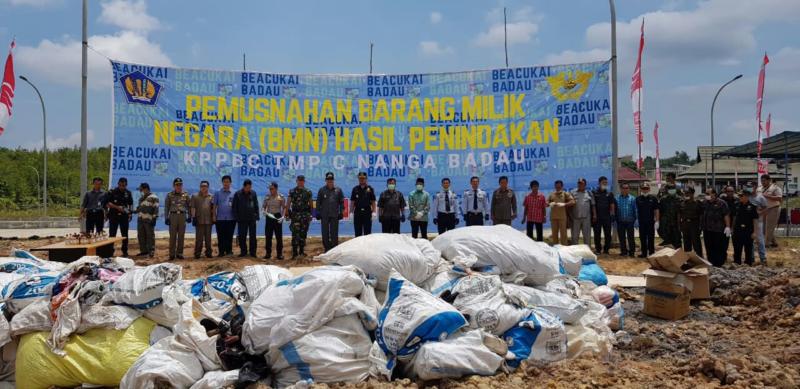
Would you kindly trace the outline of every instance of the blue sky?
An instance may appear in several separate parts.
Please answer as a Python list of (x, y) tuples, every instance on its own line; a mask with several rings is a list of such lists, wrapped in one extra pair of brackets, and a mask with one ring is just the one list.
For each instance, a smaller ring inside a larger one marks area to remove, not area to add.
[[(408, 73), (468, 70), (503, 67), (502, 7), (508, 7), (510, 66), (565, 63), (609, 59), (609, 10), (605, 0), (519, 1), (440, 0), (434, 1), (368, 1), (364, 0), (310, 1), (103, 0), (90, 2), (89, 17), (89, 126), (91, 146), (109, 145), (111, 138), (110, 69), (104, 55), (115, 59), (160, 65), (221, 69), (240, 69), (246, 51), (248, 69), (292, 73), (367, 73), (369, 42), (375, 42), (374, 67), (375, 73)], [(717, 144), (740, 144), (756, 137), (755, 108), (756, 78), (764, 51), (770, 53), (763, 115), (772, 112), (774, 131), (800, 129), (800, 75), (800, 0), (675, 0), (653, 1), (617, 0), (621, 154), (636, 152), (628, 94), (641, 20), (645, 17), (644, 98), (645, 155), (653, 155), (652, 129), (655, 120), (659, 120), (662, 157), (683, 149), (694, 155), (696, 145), (709, 143), (709, 108), (717, 87), (740, 72), (745, 77), (728, 87), (717, 102), (715, 121)], [(47, 103), (50, 147), (79, 144), (80, 114), (80, 0), (0, 0), (0, 42), (4, 44), (17, 36), (16, 73), (28, 76), (41, 90)], [(12, 122), (0, 139), (0, 146), (33, 148), (41, 146), (41, 116), (38, 99), (29, 86), (18, 81)]]

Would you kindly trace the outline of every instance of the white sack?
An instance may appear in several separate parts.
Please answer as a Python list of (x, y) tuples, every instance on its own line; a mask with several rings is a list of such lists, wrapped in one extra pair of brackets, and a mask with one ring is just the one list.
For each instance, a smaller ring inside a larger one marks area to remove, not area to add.
[(507, 362), (509, 366), (517, 367), (521, 361), (526, 360), (537, 363), (555, 362), (564, 359), (567, 353), (567, 339), (563, 323), (554, 314), (533, 307), (531, 314), (520, 322), (518, 326), (507, 331), (503, 336), (509, 346), (509, 350), (517, 357)]
[(239, 376), (239, 370), (221, 371), (212, 371), (206, 372), (202, 378), (191, 386), (190, 389), (215, 389), (224, 388), (236, 384)]
[[(280, 347), (318, 329), (335, 317), (337, 312), (347, 306), (350, 313), (360, 310), (361, 319), (376, 322), (377, 306), (374, 293), (370, 293), (371, 286), (367, 285), (364, 274), (356, 267), (325, 266), (317, 268), (295, 278), (281, 281), (266, 289), (252, 304), (243, 326), (242, 343), (250, 354), (260, 354)], [(366, 297), (363, 301), (358, 297)]]
[(287, 269), (278, 266), (270, 265), (254, 265), (250, 266), (246, 266), (238, 272), (246, 288), (251, 301), (256, 299), (266, 288), (281, 280), (293, 278), (293, 274)]
[(584, 259), (590, 259), (596, 261), (597, 257), (588, 245), (582, 244), (577, 245), (563, 246), (555, 246), (560, 256), (564, 268), (567, 274), (577, 277), (579, 273)]
[[(142, 311), (144, 316), (162, 326), (172, 329), (179, 320), (180, 311), (180, 307), (187, 302), (190, 301), (190, 297), (185, 293), (182, 287), (178, 282), (164, 287), (161, 291), (161, 303), (155, 306)], [(214, 315), (210, 315), (218, 321), (221, 317)]]
[(567, 357), (571, 359), (585, 353), (593, 353), (603, 357), (607, 356), (612, 350), (612, 345), (609, 337), (599, 333), (591, 328), (579, 325), (566, 325), (565, 329), (568, 342), (567, 351)]
[(543, 284), (560, 274), (560, 264), (557, 250), (545, 243), (532, 240), (523, 233), (507, 225), (495, 225), (493, 226), (473, 226), (454, 229), (436, 237), (432, 242), (434, 248), (440, 250), (443, 257), (457, 263), (471, 256), (476, 258), (475, 266), (479, 267), (492, 266), (497, 266), (502, 274), (521, 272), (527, 274), (526, 283), (538, 285)]
[(379, 233), (357, 237), (340, 244), (329, 251), (314, 258), (327, 264), (352, 265), (359, 267), (370, 277), (378, 279), (377, 289), (385, 290), (392, 268), (400, 273), (403, 277), (416, 284), (420, 285), (431, 277), (440, 261), (440, 252), (434, 248), (430, 241), (423, 239), (415, 239), (407, 235)]
[(444, 340), (451, 334), (467, 324), (466, 320), (456, 308), (444, 301), (434, 296), (405, 279), (398, 272), (392, 272), (388, 287), (386, 300), (379, 314), (379, 323), (375, 334), (376, 340), (388, 360), (387, 369), (393, 370), (396, 357), (408, 361), (424, 342)]
[(576, 323), (588, 310), (588, 304), (583, 300), (572, 298), (567, 295), (514, 284), (504, 284), (504, 289), (511, 299), (517, 302), (517, 304), (523, 306), (540, 308), (549, 311), (566, 323)]
[(284, 388), (298, 382), (311, 380), (315, 383), (332, 383), (336, 382), (355, 383), (365, 381), (369, 376), (370, 363), (368, 358), (372, 344), (369, 334), (355, 314), (335, 318), (320, 328), (267, 354), (267, 362), (271, 367), (277, 388)]
[(483, 342), (483, 332), (479, 330), (474, 330), (458, 334), (441, 342), (430, 342), (423, 344), (406, 370), (408, 376), (425, 380), (433, 380), (447, 378), (459, 378), (471, 375), (491, 376), (495, 374), (504, 361), (503, 357), (495, 353), (485, 346)]
[(527, 310), (518, 307), (510, 303), (503, 289), (503, 284), (499, 276), (486, 276), (478, 274), (462, 278), (452, 291), (457, 296), (452, 304), (463, 314), (469, 317), (469, 328), (474, 329), (483, 329), (495, 335), (501, 335), (509, 329), (513, 327), (528, 314)]
[(83, 333), (94, 328), (103, 328), (119, 330), (127, 329), (135, 320), (142, 316), (141, 312), (129, 307), (115, 305), (107, 306), (96, 304), (87, 306), (81, 307), (82, 311), (80, 324), (76, 331), (78, 333)]
[(111, 287), (106, 297), (118, 305), (123, 305), (130, 306), (137, 309), (145, 310), (161, 304), (163, 300), (162, 292), (168, 286), (178, 283), (181, 279), (181, 266), (170, 263), (162, 263), (140, 268), (134, 268), (123, 274)]
[(27, 333), (41, 331), (50, 331), (52, 327), (52, 320), (50, 314), (50, 304), (49, 300), (42, 300), (28, 305), (19, 312), (13, 316), (10, 322), (10, 336), (16, 337)]
[(2, 297), (5, 302), (7, 310), (12, 313), (17, 313), (30, 304), (40, 301), (45, 301), (49, 302), (54, 285), (58, 282), (59, 274), (54, 272), (48, 273), (41, 273), (29, 275), (5, 285), (2, 290)]
[(435, 296), (439, 296), (443, 293), (453, 288), (465, 274), (453, 271), (453, 265), (446, 262), (442, 261), (431, 277), (419, 286), (428, 291)]
[(176, 336), (170, 336), (162, 339), (143, 353), (134, 363), (123, 377), (120, 383), (120, 389), (154, 389), (157, 383), (170, 385), (174, 388), (179, 389), (188, 388), (203, 377), (204, 372), (202, 364), (191, 347), (177, 340)]

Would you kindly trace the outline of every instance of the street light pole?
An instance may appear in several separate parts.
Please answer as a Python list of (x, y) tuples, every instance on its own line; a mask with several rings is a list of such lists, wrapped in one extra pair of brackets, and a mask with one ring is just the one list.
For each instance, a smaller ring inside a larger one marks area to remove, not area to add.
[(715, 155), (714, 148), (715, 144), (714, 137), (714, 108), (718, 97), (723, 89), (728, 85), (742, 77), (742, 74), (739, 74), (732, 79), (721, 86), (717, 92), (714, 98), (712, 103), (710, 115), (711, 135), (711, 158), (712, 180), (712, 188), (716, 189), (715, 162)]
[(613, 178), (612, 185), (612, 192), (619, 193), (618, 141), (618, 115), (617, 92), (617, 58), (616, 35), (616, 13), (614, 0), (609, 0), (611, 23), (611, 77), (612, 83), (611, 87), (612, 123), (612, 174)]
[(42, 195), (44, 211), (44, 216), (47, 217), (48, 211), (48, 191), (47, 178), (48, 164), (47, 160), (48, 156), (46, 122), (46, 111), (44, 102), (41, 94), (36, 86), (24, 76), (20, 74), (19, 78), (27, 83), (34, 89), (38, 96), (41, 104), (43, 119), (43, 152), (44, 160), (43, 179), (44, 177), (43, 186), (43, 197)]

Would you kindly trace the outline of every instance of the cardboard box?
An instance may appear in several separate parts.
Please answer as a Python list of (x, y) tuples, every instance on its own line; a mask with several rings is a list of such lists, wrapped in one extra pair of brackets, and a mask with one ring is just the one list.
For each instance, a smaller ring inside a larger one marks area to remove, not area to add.
[(690, 310), (690, 301), (692, 293), (692, 285), (693, 281), (686, 276), (681, 274), (659, 270), (649, 269), (645, 272), (646, 280), (645, 295), (643, 312), (648, 315), (669, 320), (677, 320), (687, 316)]
[(652, 267), (643, 273), (646, 277), (649, 270), (664, 271), (683, 275), (692, 281), (692, 292), (691, 299), (705, 299), (710, 298), (709, 274), (712, 264), (700, 257), (694, 252), (686, 252), (682, 249), (662, 248), (647, 258)]

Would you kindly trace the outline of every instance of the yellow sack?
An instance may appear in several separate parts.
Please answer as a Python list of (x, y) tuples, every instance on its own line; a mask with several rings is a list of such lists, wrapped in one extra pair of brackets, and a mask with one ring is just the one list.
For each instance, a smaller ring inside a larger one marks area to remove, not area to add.
[(37, 332), (24, 335), (19, 344), (16, 359), (16, 386), (22, 389), (46, 389), (52, 386), (65, 387), (75, 387), (85, 383), (113, 387), (117, 386), (129, 368), (150, 346), (150, 334), (156, 324), (145, 318), (139, 318), (126, 330), (100, 329), (92, 329), (83, 334), (71, 336), (64, 349), (66, 356), (61, 357), (53, 353), (46, 343), (50, 332)]

